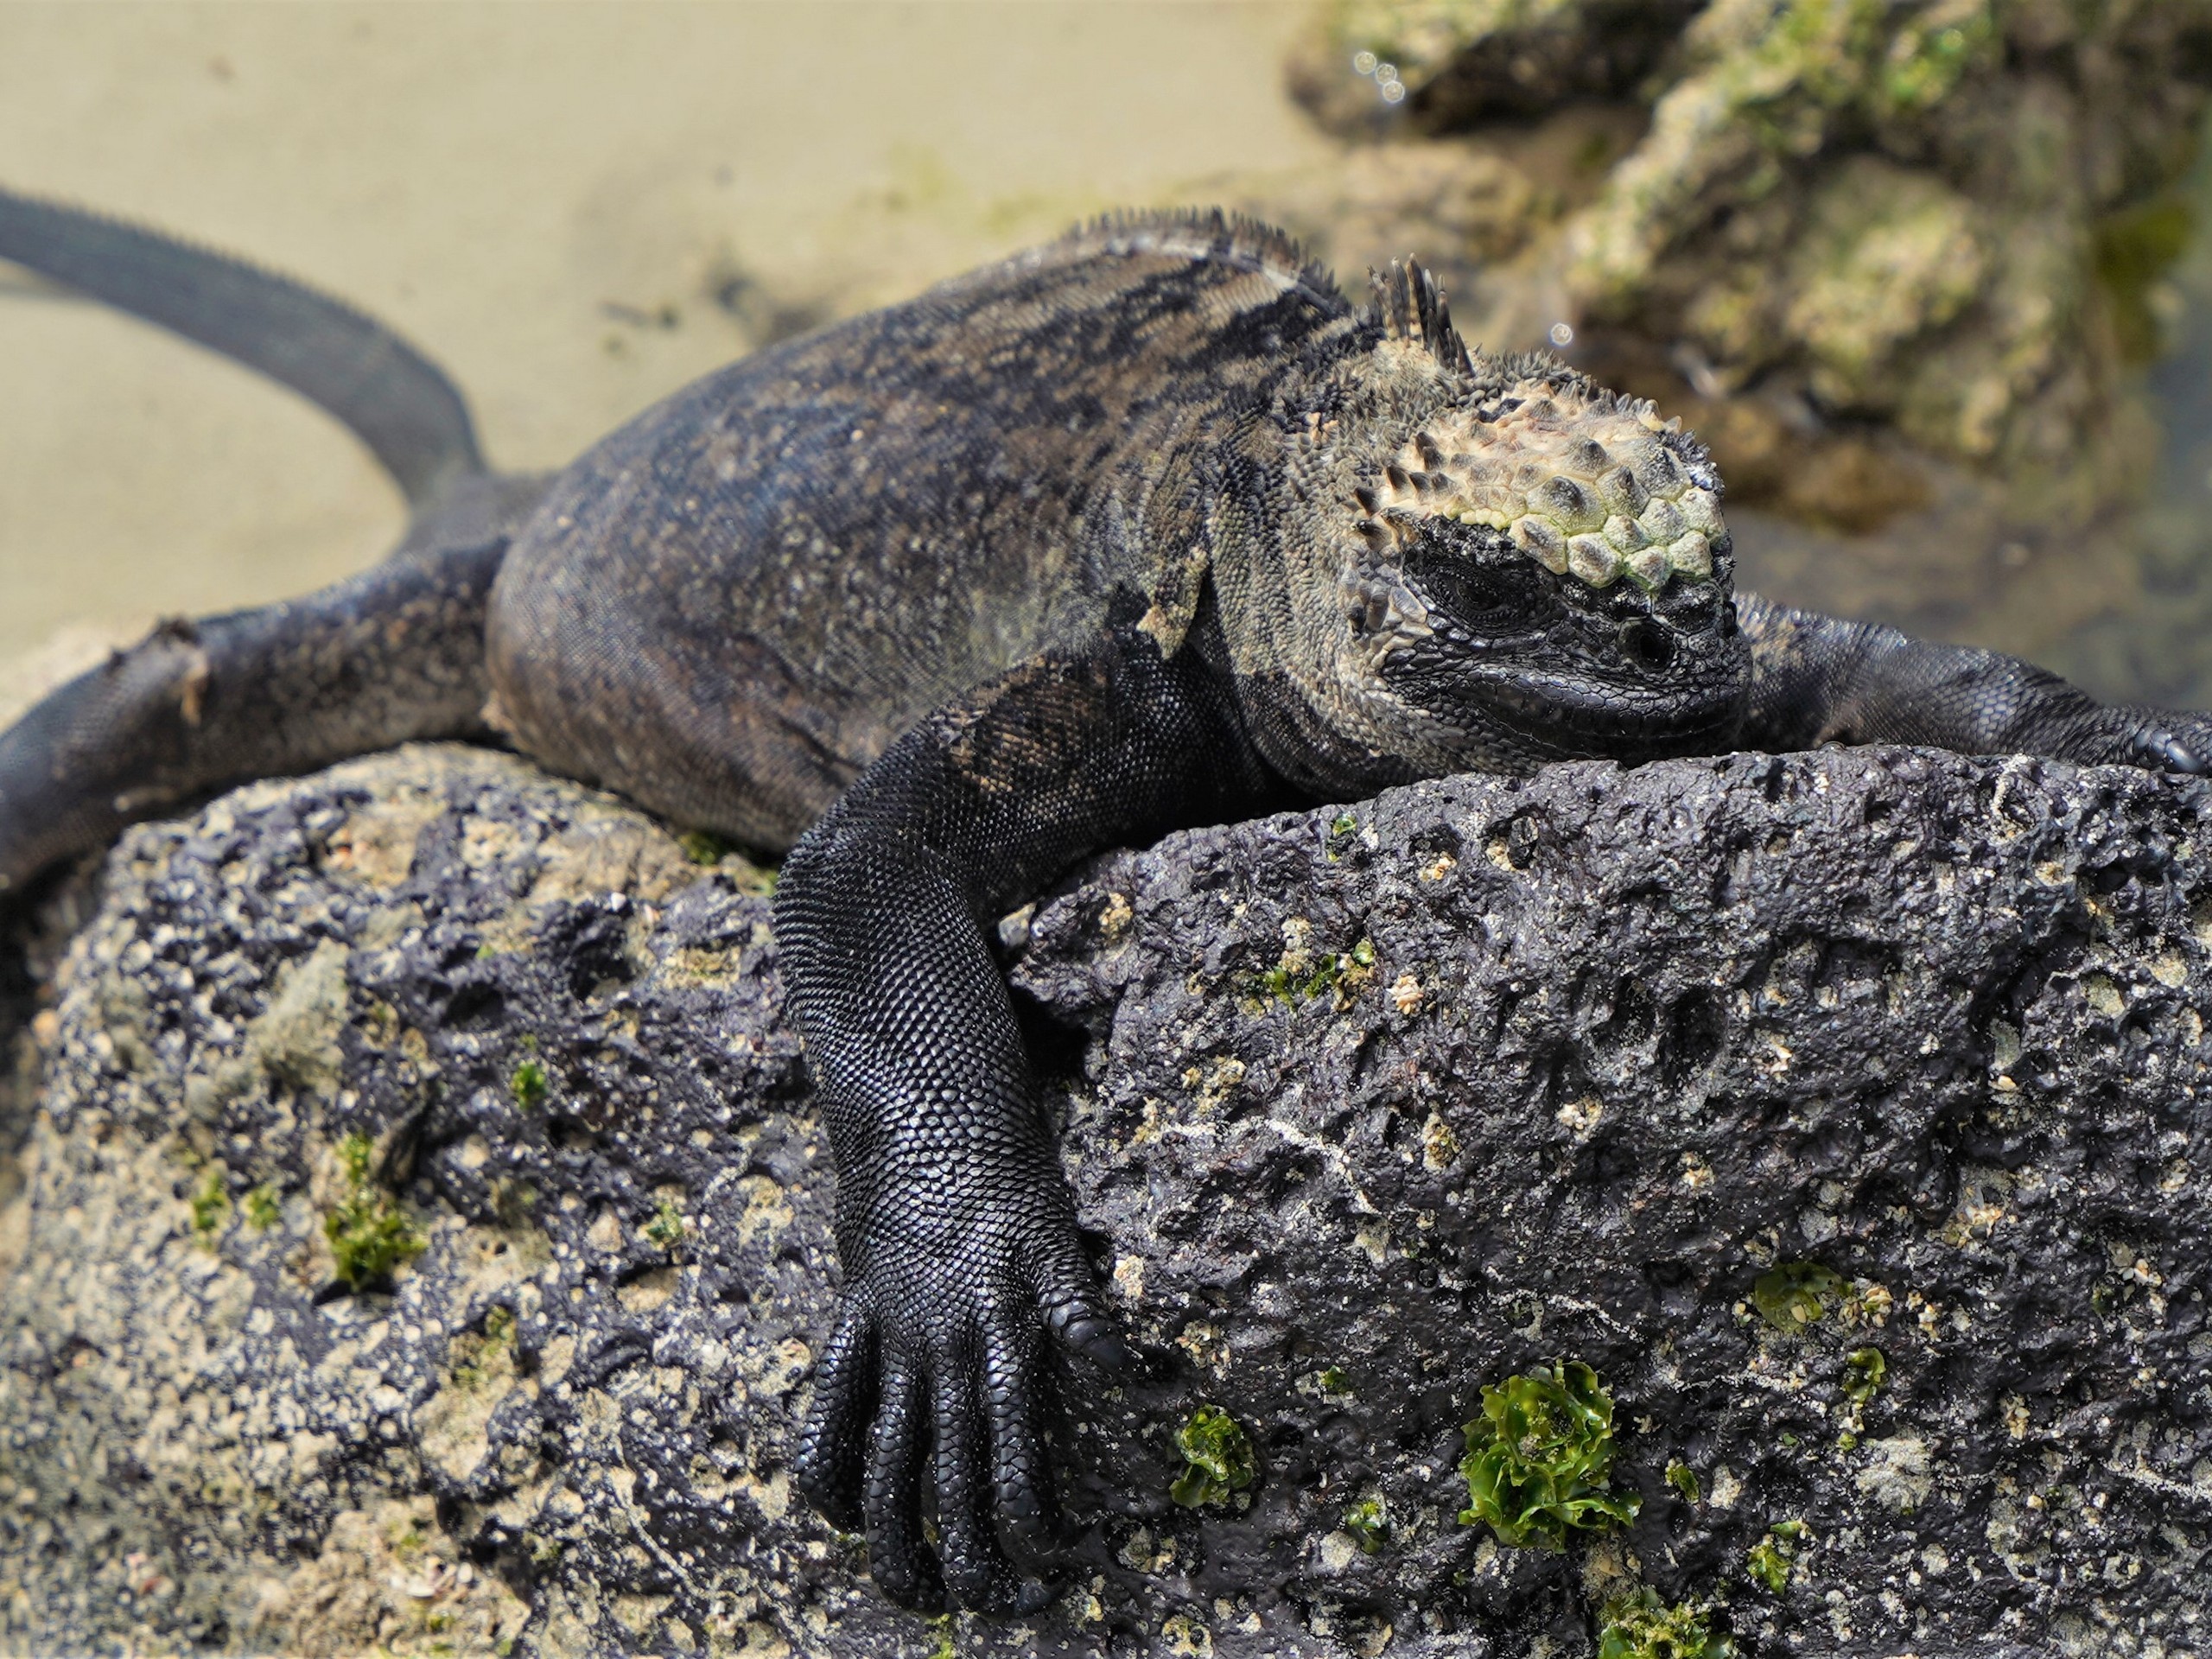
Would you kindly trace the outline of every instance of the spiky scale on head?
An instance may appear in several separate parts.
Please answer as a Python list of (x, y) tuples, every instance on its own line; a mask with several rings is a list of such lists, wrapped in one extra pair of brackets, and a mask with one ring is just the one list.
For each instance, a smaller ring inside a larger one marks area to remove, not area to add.
[(1550, 570), (1602, 588), (1624, 577), (1653, 592), (1675, 575), (1694, 582), (1711, 579), (1713, 543), (1725, 532), (1716, 492), (1684, 463), (1675, 424), (1662, 422), (1650, 404), (1601, 394), (1586, 400), (1552, 381), (1522, 378), (1481, 404), (1441, 411), (1409, 439), (1372, 486), (1376, 512), (1397, 518), (1446, 517), (1506, 531), (1517, 546)]
[(1374, 313), (1388, 338), (1421, 348), (1449, 375), (1481, 384), (1486, 370), (1503, 369), (1510, 380), (1483, 385), (1479, 402), (1433, 416), (1409, 438), (1372, 486), (1356, 493), (1362, 512), (1395, 524), (1438, 515), (1505, 531), (1520, 548), (1554, 574), (1569, 574), (1599, 589), (1624, 577), (1652, 592), (1677, 575), (1692, 582), (1712, 578), (1712, 546), (1724, 533), (1716, 485), (1679, 435), (1679, 422), (1662, 422), (1649, 401), (1619, 398), (1541, 357), (1478, 363), (1452, 323), (1443, 291), (1414, 261), (1407, 260), (1370, 275)]

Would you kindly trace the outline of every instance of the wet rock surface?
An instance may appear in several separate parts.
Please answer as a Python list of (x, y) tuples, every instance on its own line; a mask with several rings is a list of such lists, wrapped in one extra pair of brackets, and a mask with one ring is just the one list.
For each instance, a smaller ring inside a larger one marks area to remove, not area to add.
[[(506, 756), (426, 747), (231, 795), (192, 822), (132, 831), (35, 1027), (44, 1082), (0, 1236), (0, 1643), (40, 1648), (339, 1652), (1508, 1654), (1588, 1651), (1604, 1602), (1641, 1582), (1755, 1653), (2198, 1651), (2212, 1615), (2212, 1208), (2204, 1020), (2212, 998), (2212, 795), (2150, 774), (1887, 750), (1551, 770), (1529, 782), (1452, 779), (1353, 807), (1195, 832), (1102, 861), (1006, 932), (1082, 1213), (1151, 1376), (1072, 1378), (1067, 1592), (1026, 1624), (927, 1621), (887, 1610), (860, 1576), (862, 1555), (794, 1499), (784, 1461), (831, 1305), (829, 1166), (779, 996), (761, 874), (735, 857), (700, 866), (651, 820)], [(1612, 1492), (1642, 1498), (1635, 1522), (1546, 1553), (1460, 1522), (1462, 1432), (1488, 1386), (1556, 1358), (1589, 1364), (1616, 1402)], [(1254, 1478), (1195, 1510), (1175, 1439), (1203, 1402), (1249, 1436)], [(397, 1246), (389, 1277), (347, 1286), (368, 1222)]]

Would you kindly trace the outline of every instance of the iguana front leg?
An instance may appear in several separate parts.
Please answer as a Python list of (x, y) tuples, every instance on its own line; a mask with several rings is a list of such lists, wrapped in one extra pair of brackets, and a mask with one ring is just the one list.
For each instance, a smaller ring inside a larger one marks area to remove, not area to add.
[[(1090, 849), (1174, 823), (1235, 815), (1258, 798), (1265, 778), (1229, 699), (1186, 652), (1167, 662), (1140, 635), (1084, 655), (1047, 656), (1025, 664), (922, 723), (864, 772), (789, 855), (776, 896), (776, 923), (785, 983), (823, 1104), (837, 1170), (837, 1236), (845, 1282), (842, 1318), (816, 1369), (814, 1404), (795, 1459), (800, 1490), (841, 1528), (867, 1530), (874, 1579), (892, 1600), (931, 1608), (949, 1591), (963, 1605), (1001, 1612), (1034, 1608), (1043, 1592), (1012, 1565), (1051, 1544), (1057, 1514), (1044, 1452), (1046, 1343), (1110, 1360), (1120, 1350), (1099, 1300), (1002, 979), (984, 942), (997, 918)], [(931, 1508), (938, 1535), (934, 1559), (921, 1530)]]
[(2192, 773), (2212, 768), (2212, 715), (2145, 707), (2103, 705), (2055, 674), (1994, 652), (1920, 641), (1891, 627), (1797, 611), (1745, 594), (1738, 598), (1740, 621), (1751, 645), (1752, 680), (1744, 743), (1769, 750), (1802, 749), (1832, 741), (1915, 744), (1975, 753), (2029, 753), (2085, 763), (2122, 763)]

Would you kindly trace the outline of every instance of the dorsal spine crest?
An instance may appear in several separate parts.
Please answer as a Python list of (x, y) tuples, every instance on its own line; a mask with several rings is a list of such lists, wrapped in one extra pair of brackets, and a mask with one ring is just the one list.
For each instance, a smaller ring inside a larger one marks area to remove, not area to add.
[(1373, 312), (1388, 338), (1425, 346), (1439, 366), (1451, 373), (1473, 375), (1472, 355), (1451, 321), (1445, 295), (1430, 273), (1410, 257), (1403, 261), (1393, 260), (1386, 271), (1370, 273)]

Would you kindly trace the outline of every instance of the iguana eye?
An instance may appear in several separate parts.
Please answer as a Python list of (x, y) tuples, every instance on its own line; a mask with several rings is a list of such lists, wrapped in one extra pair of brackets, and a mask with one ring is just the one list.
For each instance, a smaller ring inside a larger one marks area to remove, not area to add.
[(1440, 550), (1416, 552), (1406, 561), (1406, 572), (1431, 603), (1451, 620), (1477, 635), (1525, 632), (1541, 624), (1544, 607), (1540, 596), (1509, 571)]
[(1619, 635), (1624, 653), (1640, 669), (1654, 674), (1663, 672), (1673, 663), (1676, 652), (1676, 638), (1672, 630), (1653, 618), (1643, 617), (1632, 619), (1622, 626)]

